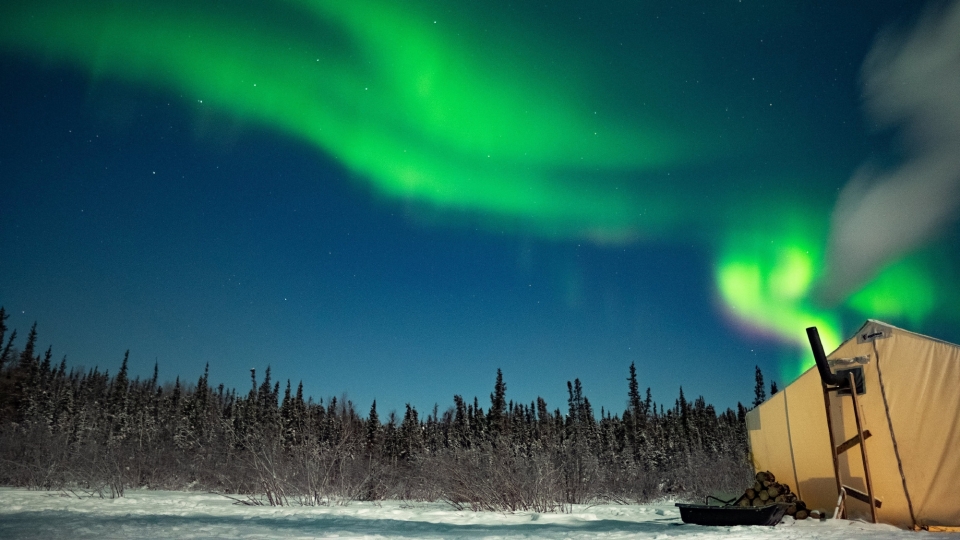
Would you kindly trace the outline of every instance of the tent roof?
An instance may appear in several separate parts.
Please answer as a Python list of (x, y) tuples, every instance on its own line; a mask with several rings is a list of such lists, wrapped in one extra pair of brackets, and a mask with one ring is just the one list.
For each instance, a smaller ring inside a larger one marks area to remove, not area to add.
[(861, 332), (871, 325), (888, 328), (899, 333), (903, 333), (920, 338), (947, 345), (958, 348), (960, 348), (960, 345), (913, 331), (907, 330), (876, 319), (867, 319), (864, 323), (851, 337), (846, 340), (832, 352), (827, 355), (831, 355), (842, 347), (847, 342), (857, 339)]

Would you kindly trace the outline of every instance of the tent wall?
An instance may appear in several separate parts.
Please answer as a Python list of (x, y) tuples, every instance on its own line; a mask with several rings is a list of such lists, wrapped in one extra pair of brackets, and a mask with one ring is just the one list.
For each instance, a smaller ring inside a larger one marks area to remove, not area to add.
[(755, 471), (766, 470), (773, 472), (781, 483), (787, 483), (813, 509), (829, 510), (836, 505), (837, 495), (821, 385), (816, 369), (812, 369), (760, 406), (749, 412), (747, 416), (748, 435)]
[[(882, 522), (903, 526), (960, 526), (960, 351), (959, 347), (869, 320), (860, 331), (828, 356), (833, 368), (862, 367), (867, 391), (859, 396), (864, 426), (872, 435), (866, 443), (875, 496), (883, 503), (877, 514)], [(811, 508), (832, 509), (837, 499), (822, 390), (818, 373), (814, 367), (746, 417), (753, 460), (757, 470), (770, 470), (783, 482), (791, 483)], [(829, 394), (836, 444), (840, 444), (857, 433), (851, 398)], [(866, 492), (861, 455), (857, 446), (840, 456), (841, 474), (846, 484)], [(869, 517), (869, 506), (849, 497), (847, 506), (852, 517)]]
[(922, 526), (960, 526), (960, 347), (907, 332), (898, 330), (891, 337), (860, 345), (872, 349), (877, 358), (889, 407), (889, 416), (903, 468), (904, 478), (918, 524)]

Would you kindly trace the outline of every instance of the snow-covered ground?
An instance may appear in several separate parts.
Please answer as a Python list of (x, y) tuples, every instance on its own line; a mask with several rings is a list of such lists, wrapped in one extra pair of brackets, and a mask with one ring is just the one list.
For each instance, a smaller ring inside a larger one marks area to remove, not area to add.
[[(789, 518), (776, 527), (707, 527), (683, 524), (674, 504), (628, 505), (610, 504), (576, 507), (568, 514), (542, 514), (526, 512), (509, 514), (457, 511), (444, 503), (418, 503), (391, 501), (380, 503), (354, 502), (344, 506), (275, 508), (243, 506), (215, 494), (133, 490), (120, 499), (79, 498), (56, 493), (0, 488), (0, 539), (32, 538), (98, 538), (475, 538), (508, 538), (713, 539), (877, 539), (916, 538), (918, 533), (900, 530), (890, 526), (838, 520), (796, 522)], [(956, 539), (956, 535), (921, 533), (922, 538), (942, 537)]]

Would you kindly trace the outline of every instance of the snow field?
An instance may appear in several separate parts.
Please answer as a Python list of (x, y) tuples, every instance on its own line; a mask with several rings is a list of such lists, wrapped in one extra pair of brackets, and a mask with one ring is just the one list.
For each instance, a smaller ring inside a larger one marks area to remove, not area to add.
[(673, 502), (660, 504), (575, 506), (570, 514), (543, 514), (524, 512), (510, 514), (458, 511), (443, 503), (417, 503), (405, 501), (353, 502), (344, 506), (306, 507), (256, 507), (240, 505), (227, 498), (209, 493), (131, 490), (122, 498), (112, 500), (0, 487), (0, 539), (39, 538), (87, 538), (108, 539), (131, 538), (235, 538), (239, 539), (352, 538), (529, 538), (557, 539), (580, 538), (622, 539), (852, 539), (875, 540), (940, 537), (957, 539), (957, 535), (909, 532), (889, 526), (842, 520), (796, 521), (789, 518), (776, 527), (705, 527), (683, 524)]

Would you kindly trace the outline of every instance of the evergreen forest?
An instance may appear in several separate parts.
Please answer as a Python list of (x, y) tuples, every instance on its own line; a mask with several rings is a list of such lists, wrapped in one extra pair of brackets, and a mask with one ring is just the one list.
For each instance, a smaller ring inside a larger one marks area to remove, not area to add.
[[(121, 497), (131, 488), (212, 491), (249, 505), (321, 505), (387, 499), (445, 501), (456, 508), (499, 511), (565, 511), (575, 504), (605, 502), (640, 503), (666, 497), (698, 499), (713, 491), (737, 492), (753, 481), (746, 439), (744, 406), (719, 412), (701, 397), (689, 401), (681, 390), (671, 406), (654, 402), (649, 388), (641, 393), (634, 365), (625, 370), (625, 410), (595, 412), (578, 379), (567, 383), (568, 399), (564, 407), (551, 409), (543, 399), (521, 404), (507, 399), (507, 385), (500, 370), (490, 376), (494, 386), (488, 400), (454, 395), (452, 406), (423, 413), (408, 404), (402, 414), (381, 415), (374, 401), (364, 415), (346, 398), (313, 399), (303, 395), (303, 386), (273, 380), (268, 366), (260, 376), (251, 369), (249, 389), (237, 391), (210, 382), (207, 370), (194, 381), (159, 382), (156, 369), (149, 379), (129, 378), (126, 355), (114, 375), (96, 368), (85, 370), (70, 368), (65, 358), (54, 363), (51, 349), (38, 352), (36, 324), (19, 347), (15, 330), (7, 335), (6, 312), (0, 307), (0, 484), (82, 496)], [(763, 400), (763, 378), (758, 367), (755, 405)]]

